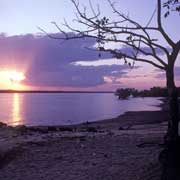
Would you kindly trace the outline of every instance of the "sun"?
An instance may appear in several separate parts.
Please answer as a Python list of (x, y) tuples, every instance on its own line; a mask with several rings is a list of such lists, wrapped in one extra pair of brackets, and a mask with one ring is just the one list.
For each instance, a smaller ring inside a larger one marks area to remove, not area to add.
[(9, 79), (13, 84), (16, 83), (18, 83), (25, 79), (25, 75), (21, 72), (13, 71), (8, 71), (6, 72)]
[(19, 90), (23, 89), (23, 87), (21, 81), (22, 81), (26, 78), (23, 72), (15, 71), (15, 70), (13, 71), (7, 71), (6, 73), (7, 77), (10, 81), (11, 85), (10, 84), (10, 88), (15, 90)]
[(15, 69), (7, 69), (5, 70), (0, 70), (0, 80), (1, 78), (0, 85), (0, 89), (9, 89), (18, 90), (22, 90), (26, 88), (24, 84), (24, 82), (21, 82), (26, 79), (26, 77), (24, 71), (20, 70), (22, 71)]

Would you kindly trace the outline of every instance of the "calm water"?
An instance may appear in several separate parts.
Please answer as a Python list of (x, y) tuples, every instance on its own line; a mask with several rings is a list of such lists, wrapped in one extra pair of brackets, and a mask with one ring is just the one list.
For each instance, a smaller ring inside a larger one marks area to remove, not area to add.
[(12, 125), (17, 125), (21, 124), (30, 125), (50, 125), (73, 124), (83, 122), (100, 120), (115, 117), (127, 111), (155, 110), (159, 110), (160, 108), (154, 106), (160, 104), (160, 101), (156, 98), (133, 98), (129, 100), (119, 100), (112, 94), (83, 94), (79, 93), (53, 94), (48, 94), (44, 93), (40, 94), (21, 94), (15, 93), (13, 94), (0, 94), (0, 121)]

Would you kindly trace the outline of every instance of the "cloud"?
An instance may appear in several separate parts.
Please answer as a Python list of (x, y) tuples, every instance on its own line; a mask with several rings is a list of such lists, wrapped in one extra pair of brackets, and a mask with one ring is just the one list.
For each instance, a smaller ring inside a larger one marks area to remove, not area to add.
[[(104, 76), (110, 76), (112, 73), (112, 71), (118, 70), (122, 70), (126, 69), (122, 66), (109, 66), (111, 67), (105, 66), (100, 66), (96, 67), (92, 66), (80, 66), (71, 65), (67, 65), (63, 66), (60, 66), (58, 70), (52, 72), (48, 71), (42, 71), (38, 73), (36, 73), (36, 77), (34, 79), (34, 73), (29, 73), (28, 79), (32, 80), (28, 83), (33, 85), (35, 84), (41, 86), (45, 85), (46, 86), (61, 86), (80, 87), (90, 87), (104, 84), (105, 83), (104, 78)], [(125, 73), (123, 71), (118, 75), (120, 76)], [(50, 78), (52, 80), (49, 80), (49, 76)]]
[[(87, 38), (68, 41), (56, 40), (51, 39), (46, 36), (42, 36), (29, 34), (25, 35), (13, 36), (7, 37), (3, 35), (0, 36), (0, 68), (14, 68), (25, 72), (26, 79), (23, 83), (27, 85), (36, 86), (44, 86), (61, 87), (65, 86), (74, 87), (91, 87), (107, 83), (104, 77), (120, 77), (125, 74), (124, 70), (126, 70), (130, 67), (123, 65), (110, 65), (88, 66), (77, 65), (75, 62), (80, 61), (95, 61), (99, 60), (98, 52), (89, 50), (84, 47), (93, 47), (95, 43), (96, 43), (94, 39)], [(113, 57), (109, 54), (105, 53), (100, 53), (102, 54), (101, 59), (107, 59)], [(57, 34), (55, 35), (61, 37), (63, 34)], [(113, 72), (119, 72), (117, 73), (111, 73)]]

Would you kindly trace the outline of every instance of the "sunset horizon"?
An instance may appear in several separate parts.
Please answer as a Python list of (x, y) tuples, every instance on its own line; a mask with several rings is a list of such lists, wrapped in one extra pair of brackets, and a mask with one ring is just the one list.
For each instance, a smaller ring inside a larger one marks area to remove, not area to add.
[[(132, 68), (127, 65), (121, 59), (114, 59), (110, 53), (105, 53), (101, 52), (101, 58), (98, 52), (90, 50), (91, 48), (95, 50), (97, 44), (96, 40), (92, 38), (78, 39), (74, 39), (66, 41), (50, 38), (49, 35), (59, 38), (64, 37), (64, 33), (60, 32), (55, 25), (59, 25), (61, 29), (69, 35), (75, 33), (63, 25), (64, 19), (74, 28), (79, 27), (78, 23), (74, 22), (71, 18), (75, 15), (75, 10), (71, 1), (64, 1), (55, 0), (50, 5), (47, 0), (44, 1), (40, 0), (37, 3), (35, 0), (25, 3), (21, 0), (17, 0), (12, 4), (8, 1), (3, 0), (2, 5), (3, 9), (0, 19), (2, 26), (0, 30), (0, 44), (1, 48), (0, 52), (0, 89), (18, 88), (23, 89), (46, 89), (66, 90), (71, 89), (82, 90), (87, 90), (114, 91), (118, 88), (124, 88), (133, 87), (139, 89), (148, 89), (154, 86), (166, 87), (165, 74), (156, 69), (151, 65), (147, 65), (143, 63), (136, 62), (134, 67)], [(120, 10), (127, 14), (127, 10), (132, 12), (130, 14), (142, 24), (146, 24), (147, 19), (151, 17), (156, 5), (156, 1), (145, 3), (141, 0), (142, 10), (144, 14), (144, 18), (141, 17), (141, 13), (137, 4), (133, 3), (133, 7), (129, 7), (130, 0), (126, 1), (122, 0)], [(13, 87), (5, 77), (1, 73), (6, 70), (8, 71), (12, 70), (23, 73), (27, 78), (20, 82), (18, 87)], [(179, 27), (174, 28), (171, 18), (178, 19), (177, 14), (173, 14), (163, 21), (163, 25), (172, 24), (166, 28), (173, 40), (178, 36)], [(106, 0), (101, 4), (102, 14), (113, 18), (114, 16)], [(180, 64), (177, 60), (175, 72), (176, 76), (176, 85), (180, 86)], [(121, 48), (128, 52), (132, 51), (126, 47), (122, 47), (117, 43), (107, 43), (107, 47), (117, 48)], [(167, 48), (168, 46), (159, 34), (157, 34), (159, 43), (163, 43)], [(162, 51), (158, 50), (158, 54), (163, 59), (165, 55)], [(150, 25), (154, 25), (156, 18), (152, 17)], [(89, 6), (89, 0), (85, 0), (83, 4)], [(65, 8), (69, 8), (69, 13), (66, 12)], [(83, 29), (82, 23), (79, 28)], [(92, 3), (96, 3), (96, 0), (93, 0)], [(151, 59), (153, 57), (147, 57)]]
[(180, 0), (32, 0), (0, 0), (0, 180), (151, 180), (180, 180), (180, 25)]
[[(164, 73), (150, 66), (145, 65), (141, 63), (137, 63), (135, 67), (131, 68), (127, 65), (120, 61), (112, 58), (109, 54), (102, 53), (101, 59), (98, 55), (98, 52), (92, 52), (86, 49), (86, 46), (93, 46), (94, 41), (89, 39), (85, 40), (69, 41), (59, 45), (59, 41), (51, 39), (45, 35), (29, 35), (7, 36), (0, 36), (0, 44), (7, 41), (6, 45), (3, 48), (4, 50), (0, 52), (0, 76), (1, 80), (0, 85), (0, 89), (33, 90), (35, 89), (40, 90), (46, 89), (59, 90), (68, 90), (84, 91), (88, 90), (95, 91), (114, 91), (118, 88), (125, 88), (148, 89), (155, 86), (163, 87), (166, 85)], [(8, 71), (15, 71), (23, 74), (26, 77), (20, 82), (13, 84), (9, 77), (3, 73)], [(176, 83), (178, 87), (180, 83), (179, 66), (177, 66), (175, 70), (176, 76)], [(73, 55), (69, 58), (68, 51), (65, 49), (68, 45)], [(91, 76), (84, 76), (79, 73), (91, 73)], [(79, 43), (79, 47), (73, 46), (73, 42)], [(51, 62), (55, 63), (50, 66), (47, 64)], [(62, 78), (68, 76), (66, 81)], [(41, 41), (45, 43), (42, 47)], [(23, 45), (29, 44), (27, 48)], [(17, 47), (15, 41), (17, 41), (18, 45)], [(60, 37), (63, 34), (59, 34)], [(21, 46), (24, 46), (23, 50)], [(37, 66), (39, 62), (40, 66)]]

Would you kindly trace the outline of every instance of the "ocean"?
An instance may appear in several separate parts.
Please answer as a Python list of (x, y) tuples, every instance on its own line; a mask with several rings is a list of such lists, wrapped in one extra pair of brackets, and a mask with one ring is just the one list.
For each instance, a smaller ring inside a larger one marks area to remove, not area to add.
[(0, 93), (0, 121), (14, 126), (19, 125), (35, 126), (38, 125), (65, 125), (76, 124), (86, 122), (90, 122), (116, 117), (128, 111), (150, 111), (161, 110), (158, 106), (161, 102), (158, 98), (132, 98), (125, 100), (120, 100), (112, 93)]

